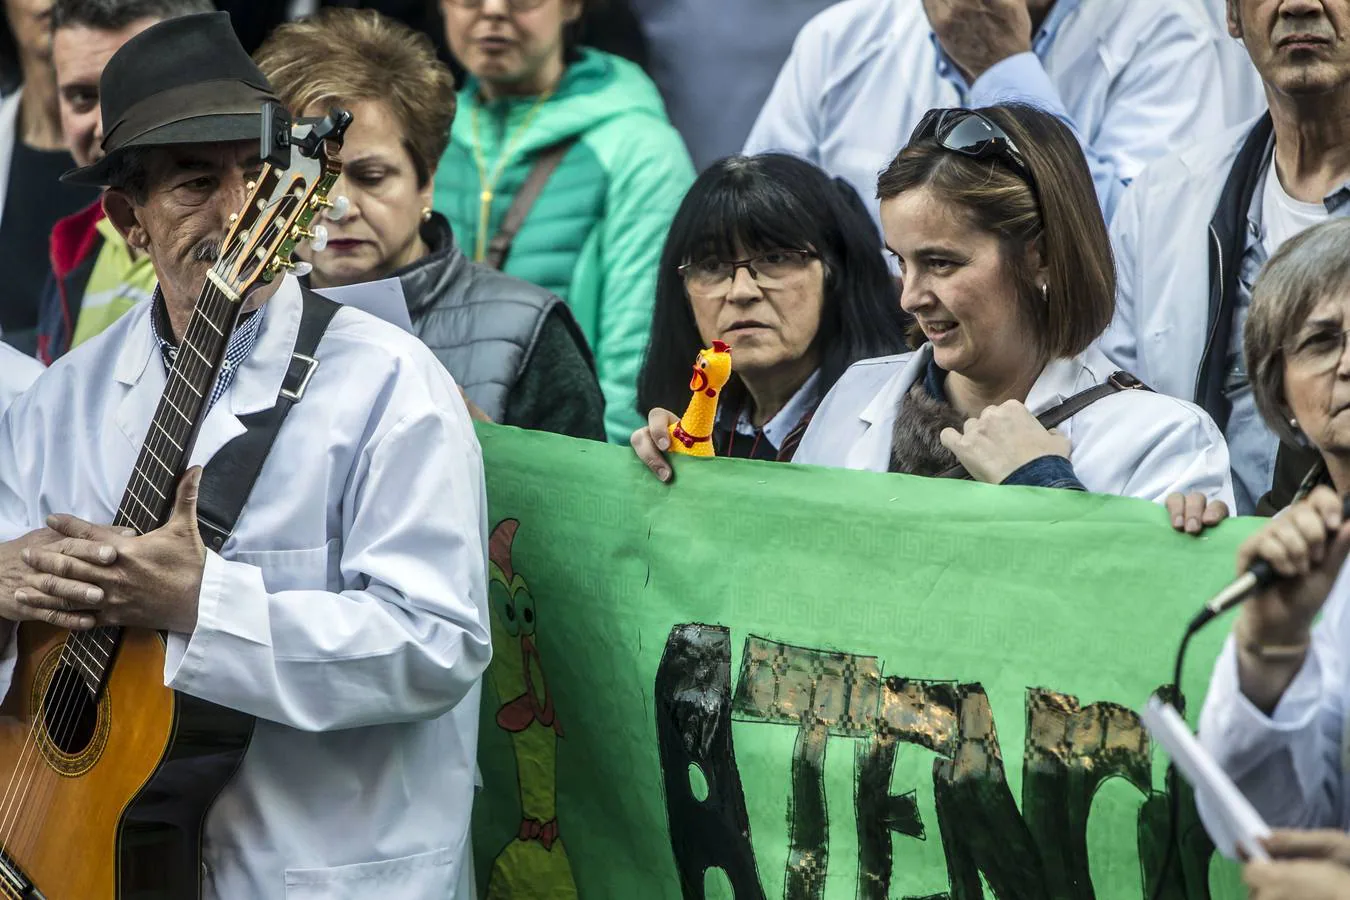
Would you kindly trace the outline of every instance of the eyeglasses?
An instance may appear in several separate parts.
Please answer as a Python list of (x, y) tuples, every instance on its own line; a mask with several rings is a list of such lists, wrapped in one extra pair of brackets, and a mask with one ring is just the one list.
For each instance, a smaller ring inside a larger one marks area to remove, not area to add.
[(1297, 368), (1307, 374), (1324, 374), (1337, 366), (1344, 355), (1347, 340), (1350, 330), (1337, 331), (1329, 328), (1321, 328), (1296, 337), (1293, 347), (1286, 350), (1290, 365)]
[(1004, 130), (977, 111), (962, 108), (929, 110), (920, 121), (910, 139), (910, 144), (933, 137), (943, 149), (977, 159), (995, 158), (1011, 168), (1026, 181), (1034, 194), (1038, 194), (1034, 177), (1020, 150)]
[[(506, 5), (511, 13), (522, 13), (531, 11), (542, 5), (546, 0), (505, 0)], [(473, 10), (480, 9), (484, 4), (485, 0), (449, 0), (450, 4), (462, 9)]]
[(753, 280), (762, 287), (776, 287), (803, 271), (816, 255), (808, 251), (794, 250), (775, 250), (740, 260), (722, 260), (713, 256), (679, 266), (678, 270), (690, 290), (706, 294), (729, 286), (740, 268), (746, 268)]

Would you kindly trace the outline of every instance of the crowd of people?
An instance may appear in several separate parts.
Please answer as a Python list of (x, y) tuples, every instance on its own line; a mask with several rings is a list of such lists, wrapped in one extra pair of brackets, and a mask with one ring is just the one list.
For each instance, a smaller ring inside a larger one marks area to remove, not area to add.
[[(1342, 786), (1348, 586), (1335, 587), (1350, 541), (1340, 499), (1350, 490), (1350, 223), (1350, 0), (568, 0), (233, 3), (207, 0), (3, 0), (0, 127), (0, 465), (0, 676), (14, 672), (13, 623), (37, 620), (76, 630), (131, 624), (167, 631), (166, 685), (261, 719), (245, 764), (207, 819), (205, 881), (212, 897), (276, 897), (297, 870), (312, 884), (364, 878), (408, 897), (467, 896), (479, 681), (489, 655), (484, 484), (473, 419), (628, 445), (657, 477), (679, 491), (667, 454), (698, 350), (721, 341), (734, 361), (708, 441), (719, 456), (1112, 494), (1156, 502), (1171, 528), (1196, 535), (1232, 514), (1274, 516), (1241, 550), (1239, 568), (1261, 558), (1287, 577), (1243, 608), (1204, 709), (1201, 737), (1272, 824), (1343, 831), (1281, 834), (1245, 873), (1254, 897), (1350, 897), (1350, 803)], [(257, 177), (263, 102), (310, 119), (350, 111), (325, 240), (298, 250), (302, 266), (247, 297), (209, 394), (199, 390), (200, 435), (186, 476), (163, 490), (141, 467), (160, 460), (151, 418), (186, 345), (197, 298)], [(199, 468), (280, 399), (285, 420), (239, 519), (212, 545), (198, 530)], [(349, 307), (334, 311), (313, 292), (393, 280), (402, 292), (413, 334)], [(163, 506), (134, 533), (109, 526), (133, 471)], [(332, 779), (356, 770), (371, 792), (334, 793)], [(289, 379), (298, 359), (313, 363), (298, 389)]]

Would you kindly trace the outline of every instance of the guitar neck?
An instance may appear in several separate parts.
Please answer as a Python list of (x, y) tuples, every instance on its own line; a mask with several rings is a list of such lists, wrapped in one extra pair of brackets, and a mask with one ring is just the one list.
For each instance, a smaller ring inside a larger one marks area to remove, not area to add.
[(187, 465), (199, 430), (208, 408), (208, 401), (224, 359), (229, 339), (243, 305), (227, 297), (209, 278), (200, 295), (168, 375), (166, 384), (117, 512), (113, 525), (131, 528), (143, 534), (163, 525), (171, 512), (178, 482)]

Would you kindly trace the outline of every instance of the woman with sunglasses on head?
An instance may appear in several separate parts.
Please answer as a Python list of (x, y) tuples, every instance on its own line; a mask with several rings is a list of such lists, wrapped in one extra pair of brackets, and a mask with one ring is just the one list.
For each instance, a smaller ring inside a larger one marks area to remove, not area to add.
[(721, 340), (732, 348), (733, 375), (721, 394), (718, 419), (709, 438), (717, 455), (789, 462), (819, 401), (854, 361), (903, 349), (907, 319), (899, 307), (876, 229), (855, 190), (801, 159), (779, 154), (721, 159), (699, 177), (677, 211), (661, 255), (651, 334), (638, 384), (638, 405), (650, 423), (633, 434), (632, 446), (662, 480), (672, 472), (661, 452), (669, 448), (668, 430), (690, 398), (689, 369), (700, 349)]
[(879, 178), (878, 193), (887, 247), (897, 258), (903, 283), (901, 304), (916, 320), (924, 342), (917, 352), (859, 363), (848, 371), (822, 403), (797, 453), (797, 462), (931, 476), (968, 477), (984, 482), (1066, 488), (1164, 501), (1172, 497), (1174, 526), (1182, 495), (1195, 494), (1211, 522), (1233, 503), (1227, 449), (1215, 424), (1195, 405), (1150, 392), (1114, 367), (1092, 344), (1111, 319), (1115, 286), (1110, 244), (1083, 155), (1070, 130), (1054, 117), (1030, 106), (1008, 106), (977, 110), (934, 110), (924, 118), (911, 140)]
[(675, 210), (695, 176), (686, 148), (667, 118), (660, 95), (651, 80), (633, 62), (577, 44), (577, 27), (584, 13), (600, 6), (604, 0), (440, 0), (449, 47), (469, 76), (460, 90), (451, 140), (436, 171), (433, 207), (448, 218), (458, 243), (472, 259), (544, 288), (566, 301), (592, 350), (605, 402), (605, 428), (610, 440), (624, 440), (640, 422), (635, 410), (636, 379), (651, 318), (658, 251)]

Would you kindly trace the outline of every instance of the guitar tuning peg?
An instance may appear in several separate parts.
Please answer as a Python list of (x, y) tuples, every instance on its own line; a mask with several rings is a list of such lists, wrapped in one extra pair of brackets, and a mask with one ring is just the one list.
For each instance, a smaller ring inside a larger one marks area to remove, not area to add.
[(350, 201), (348, 197), (340, 195), (335, 198), (328, 204), (324, 214), (325, 218), (334, 221), (339, 221), (347, 216), (350, 209)]
[(297, 277), (303, 277), (310, 274), (313, 270), (313, 265), (305, 261), (297, 261), (290, 272)]
[(327, 229), (321, 225), (313, 227), (310, 237), (310, 247), (315, 252), (321, 252), (327, 247), (329, 239), (329, 234)]

